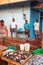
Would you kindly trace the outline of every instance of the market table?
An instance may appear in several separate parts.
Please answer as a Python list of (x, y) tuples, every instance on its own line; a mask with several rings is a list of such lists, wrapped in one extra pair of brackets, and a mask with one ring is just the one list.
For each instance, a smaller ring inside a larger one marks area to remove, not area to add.
[(7, 65), (7, 62), (2, 60), (1, 58), (2, 54), (2, 52), (7, 48), (4, 46), (0, 45), (0, 65)]
[(25, 65), (28, 60), (33, 56), (31, 55), (29, 56), (21, 63), (20, 63), (16, 61), (11, 59), (12, 58), (7, 58), (6, 56), (2, 56), (1, 59), (8, 62), (8, 65)]
[(14, 62), (14, 61), (5, 57), (1, 57), (1, 59), (8, 62), (8, 65), (12, 65), (16, 64), (17, 65), (21, 65), (17, 62)]
[(0, 57), (2, 56), (2, 52), (8, 47), (2, 46), (0, 46)]
[(29, 57), (21, 64), (17, 62), (12, 60), (5, 57), (1, 57), (1, 59), (8, 62), (8, 65), (25, 65), (25, 64), (31, 57), (32, 56)]

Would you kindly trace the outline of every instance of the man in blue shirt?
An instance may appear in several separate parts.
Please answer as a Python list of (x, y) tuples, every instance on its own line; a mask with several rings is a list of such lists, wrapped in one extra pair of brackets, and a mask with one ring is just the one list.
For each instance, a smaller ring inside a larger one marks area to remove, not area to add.
[(29, 25), (28, 20), (25, 20), (24, 28), (26, 33), (27, 33), (29, 38), (30, 35), (29, 35), (30, 23)]

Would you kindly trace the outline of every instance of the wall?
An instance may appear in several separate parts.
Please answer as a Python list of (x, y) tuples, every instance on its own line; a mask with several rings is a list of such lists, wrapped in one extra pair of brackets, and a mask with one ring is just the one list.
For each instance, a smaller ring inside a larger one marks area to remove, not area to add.
[(28, 21), (30, 24), (30, 7), (28, 6), (29, 7), (24, 7), (24, 9), (21, 7), (11, 9), (1, 10), (0, 11), (0, 20), (3, 19), (4, 20), (6, 25), (7, 25), (8, 30), (8, 34), (10, 37), (10, 24), (12, 21), (13, 16), (14, 17), (17, 25), (18, 25), (18, 28), (23, 28), (24, 31), (24, 25), (23, 27), (25, 20), (24, 22), (23, 15), (23, 11), (25, 13)]
[(37, 18), (40, 23), (40, 12), (36, 10), (32, 9), (31, 8), (30, 15), (30, 37), (31, 39), (35, 38), (34, 29), (33, 25)]

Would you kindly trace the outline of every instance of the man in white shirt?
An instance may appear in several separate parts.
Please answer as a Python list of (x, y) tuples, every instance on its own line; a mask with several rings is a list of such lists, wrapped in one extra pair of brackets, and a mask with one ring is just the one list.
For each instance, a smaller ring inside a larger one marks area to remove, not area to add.
[(39, 25), (38, 18), (34, 24), (34, 28), (35, 34), (35, 38), (38, 38), (39, 36)]
[(10, 26), (11, 36), (12, 39), (13, 37), (13, 32), (15, 32), (17, 30), (15, 21), (15, 17), (14, 19), (13, 17), (12, 22)]

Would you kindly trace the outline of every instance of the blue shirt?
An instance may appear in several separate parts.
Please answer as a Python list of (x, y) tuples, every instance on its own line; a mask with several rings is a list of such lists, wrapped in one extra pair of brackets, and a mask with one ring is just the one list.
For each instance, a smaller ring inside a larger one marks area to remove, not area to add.
[(30, 26), (30, 24), (26, 24), (25, 22), (24, 26), (26, 30), (27, 29), (28, 30)]

